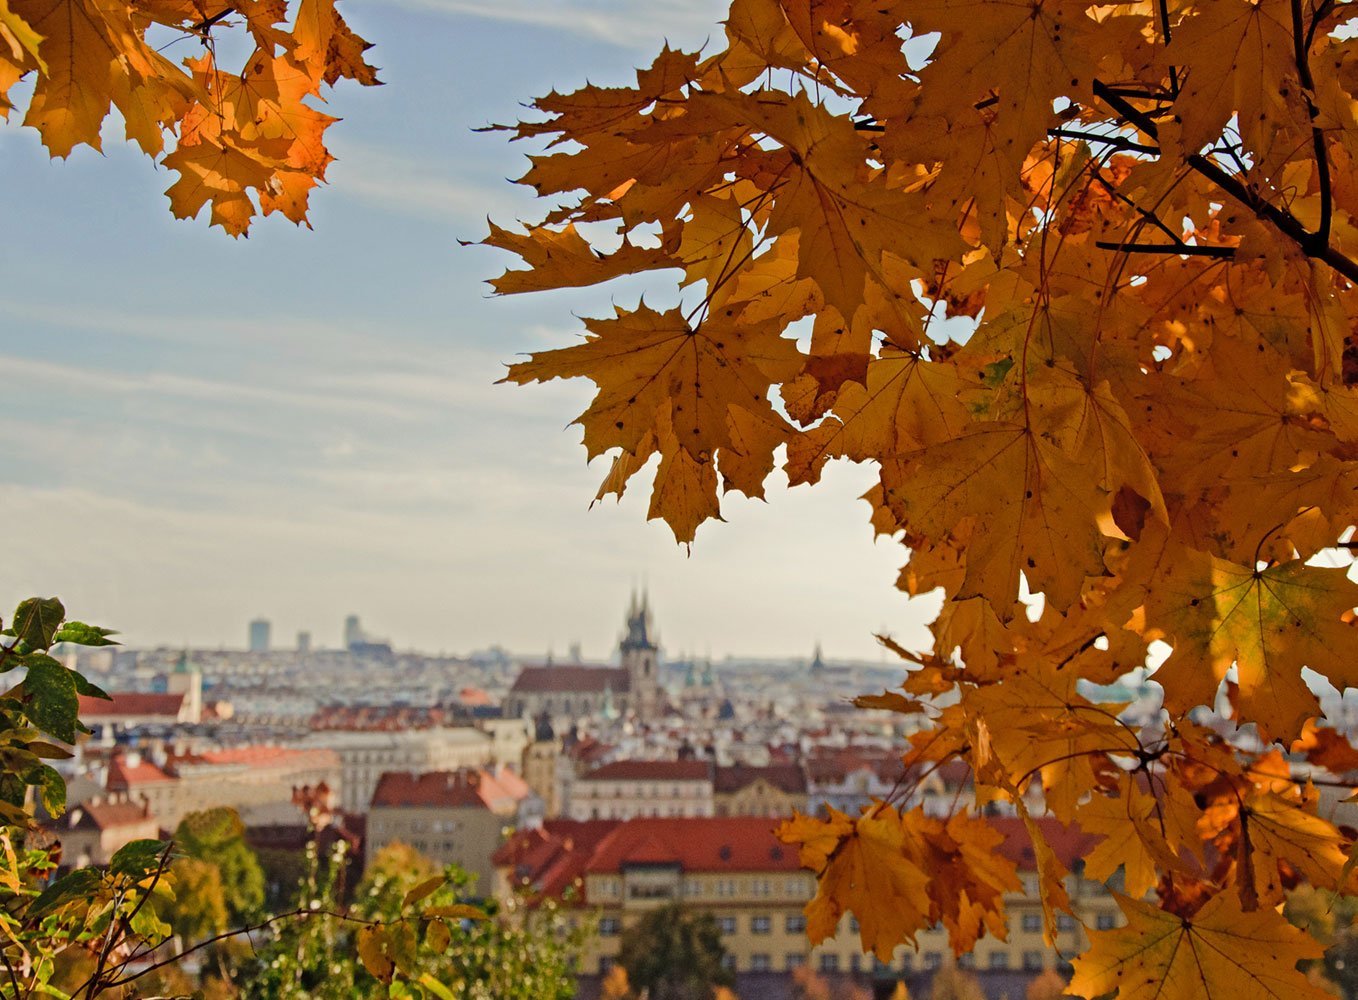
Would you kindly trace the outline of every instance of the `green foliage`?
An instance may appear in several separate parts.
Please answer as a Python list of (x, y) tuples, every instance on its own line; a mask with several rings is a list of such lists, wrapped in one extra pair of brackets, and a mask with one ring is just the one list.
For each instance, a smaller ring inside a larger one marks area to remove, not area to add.
[(384, 995), (417, 1000), (568, 1000), (575, 995), (577, 958), (589, 931), (574, 925), (571, 917), (553, 903), (533, 909), (488, 907), (484, 910), (465, 902), (469, 876), (454, 867), (440, 873), (436, 865), (404, 844), (392, 844), (377, 854), (356, 892), (354, 905), (337, 920), (325, 915), (338, 913), (338, 877), (343, 861), (342, 847), (322, 863), (315, 856), (298, 902), (299, 909), (322, 915), (314, 919), (283, 922), (241, 977), (242, 994), (259, 1000), (337, 1000)]
[(681, 904), (673, 903), (649, 912), (622, 934), (620, 960), (634, 989), (638, 991), (647, 990), (651, 1000), (709, 1000), (719, 986), (729, 986), (734, 981), (731, 972), (722, 965), (725, 951), (716, 919), (709, 913), (690, 913)]
[(229, 925), (228, 905), (221, 869), (209, 861), (185, 857), (175, 859), (170, 869), (175, 889), (175, 899), (163, 910), (168, 922), (187, 944), (201, 941), (225, 931)]
[(229, 919), (234, 923), (250, 922), (261, 915), (265, 897), (265, 875), (256, 855), (246, 842), (244, 825), (236, 811), (225, 806), (189, 814), (180, 823), (173, 837), (177, 846), (186, 856), (210, 863), (219, 870)]

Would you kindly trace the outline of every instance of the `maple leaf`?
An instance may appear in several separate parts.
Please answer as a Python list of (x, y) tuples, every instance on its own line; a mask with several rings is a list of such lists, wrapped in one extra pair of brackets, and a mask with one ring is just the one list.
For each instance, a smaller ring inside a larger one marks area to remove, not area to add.
[(1200, 553), (1186, 551), (1180, 553), (1153, 586), (1146, 607), (1146, 620), (1169, 635), (1175, 651), (1155, 674), (1165, 691), (1165, 704), (1178, 711), (1213, 702), (1218, 686), (1232, 665), (1236, 666), (1241, 719), (1255, 723), (1263, 734), (1297, 738), (1305, 722), (1319, 713), (1318, 702), (1300, 675), (1304, 665), (1344, 688), (1358, 680), (1351, 657), (1346, 654), (1358, 633), (1342, 619), (1358, 602), (1358, 585), (1349, 580), (1344, 569), (1310, 566), (1298, 559), (1258, 571)]
[[(1013, 616), (1021, 572), (1028, 577), (1029, 586), (1063, 607), (1075, 601), (1086, 578), (1105, 573), (1097, 514), (1107, 504), (1083, 470), (1048, 441), (1014, 422), (974, 424), (960, 437), (916, 451), (900, 461), (882, 465), (886, 502), (911, 529), (936, 539), (968, 518), (980, 526), (967, 553), (966, 575), (956, 597), (984, 596), (1003, 621)], [(1010, 482), (1017, 487), (1015, 496), (1002, 487)]]
[(1250, 995), (1317, 1000), (1330, 996), (1295, 969), (1296, 962), (1320, 957), (1324, 949), (1270, 908), (1244, 913), (1227, 892), (1212, 898), (1191, 917), (1183, 917), (1138, 900), (1114, 894), (1128, 922), (1124, 928), (1091, 932), (1091, 948), (1075, 960), (1069, 992), (1092, 997), (1115, 992), (1119, 1000), (1188, 999), (1221, 1000)]
[[(733, 0), (722, 48), (699, 60), (665, 52), (634, 88), (587, 87), (538, 102), (549, 120), (520, 126), (516, 135), (551, 141), (523, 180), (558, 200), (544, 219), (570, 250), (491, 237), (531, 263), (511, 279), (516, 291), (644, 272), (685, 309), (611, 321), (638, 329), (511, 368), (513, 381), (585, 374), (601, 388), (582, 420), (589, 454), (619, 448), (599, 495), (621, 494), (628, 477), (659, 455), (651, 506), (687, 542), (727, 488), (759, 497), (778, 451), (791, 484), (816, 484), (831, 458), (875, 464), (879, 481), (866, 493), (872, 532), (909, 550), (896, 585), (910, 596), (941, 596), (930, 655), (890, 646), (912, 665), (898, 693), (860, 699), (860, 707), (908, 710), (928, 701), (928, 726), (908, 738), (907, 768), (963, 762), (975, 778), (975, 808), (1002, 801), (1020, 813), (1032, 841), (1048, 940), (1054, 940), (1069, 874), (1034, 818), (1042, 808), (1088, 835), (1084, 871), (1159, 900), (1135, 905), (1132, 927), (1097, 943), (1074, 990), (1172, 998), (1296, 986), (1295, 960), (1314, 949), (1269, 909), (1298, 880), (1344, 891), (1352, 885), (1349, 835), (1317, 815), (1312, 792), (1284, 756), (1189, 714), (1220, 703), (1231, 722), (1341, 772), (1358, 753), (1343, 734), (1314, 726), (1320, 709), (1302, 671), (1349, 687), (1358, 589), (1332, 557), (1358, 519), (1358, 240), (1350, 221), (1358, 206), (1358, 43), (1334, 31), (1346, 14), (1274, 0), (1092, 6), (1075, 0), (907, 0), (892, 7), (851, 0)], [(845, 909), (868, 914), (878, 955), (928, 922), (942, 922), (957, 949), (1003, 927), (1002, 873), (989, 865), (982, 828), (898, 812), (893, 800), (858, 818), (801, 819), (788, 833), (822, 881), (809, 915), (814, 936), (829, 935)], [(1132, 712), (1092, 696), (1091, 686), (1139, 683), (1157, 641), (1171, 649), (1152, 677), (1164, 691), (1163, 712)], [(608, 256), (644, 237), (658, 240), (673, 269)], [(699, 376), (717, 354), (730, 379)], [(769, 345), (801, 336), (802, 355)]]
[(882, 961), (888, 961), (895, 947), (928, 926), (930, 901), (926, 893), (927, 875), (906, 856), (906, 829), (898, 811), (879, 802), (856, 821), (830, 808), (826, 821), (800, 815), (780, 826), (777, 833), (784, 842), (800, 844), (802, 866), (815, 870), (821, 879), (817, 895), (806, 907), (808, 934), (814, 944), (833, 935), (844, 912), (852, 911), (858, 920), (864, 950), (872, 950)]

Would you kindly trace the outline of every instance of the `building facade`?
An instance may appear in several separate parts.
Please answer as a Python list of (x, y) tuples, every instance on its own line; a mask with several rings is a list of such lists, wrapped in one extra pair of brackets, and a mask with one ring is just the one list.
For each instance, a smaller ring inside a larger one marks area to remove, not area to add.
[(613, 719), (631, 716), (644, 720), (655, 719), (662, 708), (659, 681), (658, 647), (648, 598), (643, 594), (639, 600), (634, 594), (627, 616), (624, 632), (619, 645), (621, 666), (547, 663), (523, 666), (505, 700), (505, 714), (510, 717), (536, 719), (545, 712), (558, 729), (568, 728), (576, 720), (584, 718)]
[(630, 819), (636, 817), (711, 817), (714, 813), (713, 786), (711, 766), (705, 761), (691, 760), (647, 761), (623, 760), (603, 765), (570, 782), (566, 793), (565, 814), (575, 820), (602, 819)]

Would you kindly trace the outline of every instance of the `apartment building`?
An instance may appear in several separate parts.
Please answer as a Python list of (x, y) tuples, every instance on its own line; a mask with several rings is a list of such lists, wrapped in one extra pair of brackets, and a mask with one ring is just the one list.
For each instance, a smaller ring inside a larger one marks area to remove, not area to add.
[[(887, 964), (863, 953), (855, 920), (846, 916), (834, 937), (813, 948), (806, 937), (804, 907), (817, 890), (814, 875), (799, 868), (797, 848), (778, 842), (769, 819), (756, 817), (646, 818), (610, 822), (548, 821), (542, 829), (517, 835), (495, 854), (498, 893), (521, 889), (557, 896), (571, 889), (579, 904), (596, 912), (599, 930), (581, 964), (585, 974), (604, 975), (617, 959), (622, 933), (649, 909), (677, 900), (716, 917), (731, 966), (739, 977), (774, 983), (806, 964), (829, 977), (907, 981), (914, 988), (954, 960), (942, 927), (922, 932), (916, 949), (901, 945)], [(984, 939), (956, 964), (1019, 986), (1045, 969), (1057, 966), (1084, 947), (1084, 927), (1105, 928), (1119, 924), (1120, 912), (1105, 886), (1071, 875), (1067, 885), (1077, 916), (1062, 918), (1055, 950), (1044, 945), (1032, 847), (1021, 821), (1004, 818), (993, 820), (1006, 838), (999, 850), (1017, 863), (1024, 888), (1006, 897), (1009, 922), (1008, 940)], [(1058, 856), (1071, 865), (1090, 842), (1087, 836), (1046, 821), (1043, 829)]]
[(367, 809), (380, 778), (386, 772), (403, 772), (419, 773), (481, 767), (493, 760), (495, 739), (483, 731), (469, 727), (446, 727), (411, 731), (330, 731), (314, 733), (307, 740), (307, 746), (331, 750), (338, 755), (341, 764), (340, 805), (346, 811), (359, 813)]
[(364, 852), (368, 863), (387, 845), (399, 842), (412, 847), (440, 865), (456, 864), (477, 878), (476, 890), (489, 894), (493, 889), (495, 872), (490, 858), (503, 841), (506, 831), (520, 824), (526, 802), (541, 802), (514, 772), (463, 769), (428, 773), (386, 772), (380, 777), (369, 805)]
[(711, 817), (714, 812), (713, 781), (710, 763), (697, 760), (673, 760), (659, 761), (623, 760), (603, 765), (572, 781), (567, 788), (565, 814), (571, 819), (630, 819), (636, 817)]

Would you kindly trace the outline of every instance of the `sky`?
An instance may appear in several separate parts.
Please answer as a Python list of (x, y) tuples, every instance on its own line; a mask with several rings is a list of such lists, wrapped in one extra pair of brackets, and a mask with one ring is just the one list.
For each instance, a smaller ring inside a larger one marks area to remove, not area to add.
[(601, 315), (643, 285), (493, 299), (484, 283), (512, 262), (498, 251), (458, 244), (485, 235), (487, 215), (502, 224), (539, 215), (528, 189), (512, 185), (531, 149), (475, 128), (518, 118), (523, 103), (554, 88), (627, 82), (665, 43), (692, 49), (721, 36), (722, 5), (712, 0), (643, 5), (617, 0), (368, 0), (343, 7), (352, 27), (372, 42), (385, 87), (340, 86), (326, 110), (345, 119), (327, 133), (336, 160), (312, 202), (312, 232), (274, 217), (257, 222), (248, 241), (171, 216), (163, 193), (171, 178), (121, 138), (121, 124), (111, 117), (102, 154), (82, 148), (65, 161), (49, 161), (33, 130), (0, 124), (3, 296), (0, 303), (0, 502), (5, 538), (0, 606), (33, 594), (61, 596), (73, 616), (121, 630), (128, 645), (244, 646), (249, 619), (269, 618), (279, 647), (305, 629), (319, 645), (337, 645), (346, 613), (400, 648), (462, 653), (496, 644), (529, 654), (581, 645), (587, 659), (611, 656), (631, 589), (647, 588), (667, 655), (808, 656), (819, 641), (828, 658), (882, 659), (875, 632), (920, 649), (937, 602), (911, 602), (892, 588), (904, 550), (872, 539), (862, 495), (874, 479), (870, 468), (832, 467), (819, 487), (792, 489), (775, 473), (765, 503), (730, 495), (687, 553), (663, 523), (645, 521), (649, 483), (636, 480), (621, 504), (590, 505), (607, 460), (588, 465), (573, 418), (586, 406), (593, 386), (581, 381), (526, 387), (495, 384), (518, 354), (576, 342), (582, 315)]

